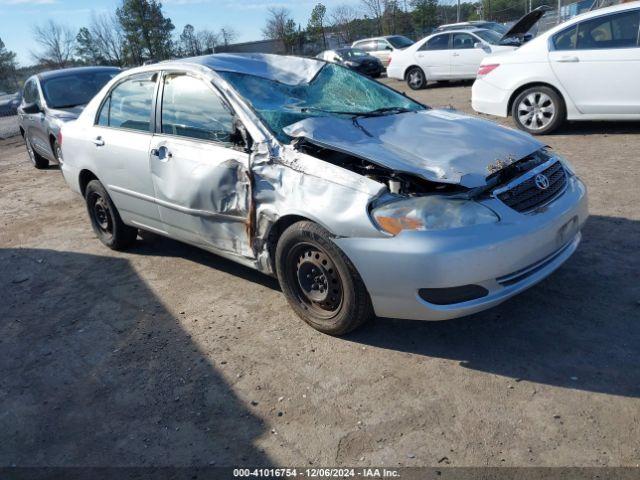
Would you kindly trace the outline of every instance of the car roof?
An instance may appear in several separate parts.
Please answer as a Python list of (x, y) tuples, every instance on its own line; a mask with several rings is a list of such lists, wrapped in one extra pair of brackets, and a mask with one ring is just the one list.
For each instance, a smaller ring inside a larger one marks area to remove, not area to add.
[(136, 69), (136, 71), (160, 70), (162, 65), (192, 65), (201, 66), (215, 71), (219, 71), (252, 75), (290, 85), (296, 85), (309, 82), (314, 78), (321, 68), (325, 66), (326, 62), (313, 58), (261, 53), (221, 53), (163, 62)]
[(60, 77), (68, 76), (72, 75), (76, 73), (86, 73), (106, 71), (110, 71), (117, 72), (121, 70), (121, 69), (117, 67), (105, 66), (92, 66), (88, 67), (78, 67), (62, 69), (53, 70), (41, 72), (36, 75), (40, 80), (47, 80)]
[(431, 35), (430, 36), (446, 34), (459, 33), (476, 33), (482, 31), (486, 31), (489, 29), (483, 28), (473, 27), (475, 28), (459, 29), (454, 29), (443, 31), (435, 32)]

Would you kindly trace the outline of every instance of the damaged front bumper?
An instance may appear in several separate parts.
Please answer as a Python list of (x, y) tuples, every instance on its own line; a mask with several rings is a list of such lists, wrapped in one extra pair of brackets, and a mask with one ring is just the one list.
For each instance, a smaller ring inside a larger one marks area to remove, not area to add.
[(381, 238), (336, 238), (335, 242), (353, 262), (368, 289), (377, 316), (421, 320), (444, 320), (472, 314), (494, 306), (534, 285), (549, 275), (567, 260), (578, 246), (581, 237), (580, 230), (588, 216), (587, 195), (586, 188), (577, 177), (571, 177), (565, 192), (542, 210), (529, 214), (521, 214), (510, 209), (496, 199), (487, 200), (486, 204), (500, 215), (501, 221), (495, 224), (431, 232), (403, 232), (395, 237)]

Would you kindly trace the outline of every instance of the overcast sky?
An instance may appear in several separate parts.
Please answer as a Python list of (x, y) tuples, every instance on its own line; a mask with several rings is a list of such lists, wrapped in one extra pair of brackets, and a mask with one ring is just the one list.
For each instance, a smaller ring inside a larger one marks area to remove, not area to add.
[[(181, 32), (185, 24), (190, 23), (197, 29), (202, 28), (217, 30), (224, 25), (231, 25), (239, 34), (238, 41), (247, 41), (261, 39), (267, 8), (271, 6), (285, 7), (290, 9), (296, 21), (305, 26), (313, 6), (320, 0), (166, 0), (162, 2), (165, 14), (171, 18), (176, 28), (176, 32)], [(57, 22), (68, 24), (76, 32), (81, 26), (89, 24), (92, 11), (99, 13), (106, 12), (113, 12), (120, 3), (120, 0), (0, 0), (0, 36), (8, 49), (16, 52), (20, 65), (28, 65), (33, 63), (30, 52), (37, 48), (32, 39), (32, 25), (52, 19)], [(360, 5), (359, 0), (321, 0), (328, 10), (337, 5), (342, 4)]]

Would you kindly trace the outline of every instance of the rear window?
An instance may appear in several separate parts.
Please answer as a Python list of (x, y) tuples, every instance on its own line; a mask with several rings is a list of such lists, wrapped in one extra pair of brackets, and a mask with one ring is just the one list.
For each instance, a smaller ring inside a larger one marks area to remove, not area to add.
[(69, 108), (80, 105), (85, 105), (97, 94), (99, 90), (118, 73), (117, 69), (108, 71), (103, 71), (69, 74), (71, 75), (58, 76), (41, 82), (42, 91), (47, 104), (51, 108)]
[(391, 36), (393, 37), (388, 37), (387, 40), (394, 48), (398, 49), (402, 49), (412, 45), (414, 42), (408, 38), (403, 36)]

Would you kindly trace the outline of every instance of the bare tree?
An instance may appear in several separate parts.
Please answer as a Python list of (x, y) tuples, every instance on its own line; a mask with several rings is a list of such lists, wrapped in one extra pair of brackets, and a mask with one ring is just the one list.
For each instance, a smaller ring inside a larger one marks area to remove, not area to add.
[(282, 40), (285, 38), (287, 29), (287, 24), (291, 19), (291, 13), (287, 8), (281, 7), (268, 7), (268, 15), (267, 22), (262, 31), (265, 38), (275, 40)]
[(214, 53), (216, 47), (220, 42), (220, 34), (217, 33), (210, 30), (205, 29), (197, 32), (196, 37), (199, 44), (205, 54), (209, 54)]
[(52, 20), (50, 20), (42, 25), (37, 25), (33, 27), (34, 40), (39, 46), (41, 50), (38, 52), (32, 52), (33, 58), (40, 63), (52, 67), (63, 68), (68, 66), (72, 61), (75, 49), (76, 37), (74, 33), (68, 26), (57, 23)]
[(125, 41), (121, 26), (114, 14), (104, 14), (99, 15), (93, 14), (89, 29), (98, 50), (107, 63), (119, 66), (124, 66), (124, 59)]
[(224, 45), (228, 45), (234, 42), (238, 38), (238, 34), (232, 27), (228, 26), (223, 26), (220, 30), (219, 35)]
[(330, 23), (334, 30), (340, 37), (343, 43), (350, 44), (355, 40), (356, 34), (353, 23), (358, 17), (357, 11), (352, 6), (345, 4), (334, 7), (330, 14)]
[(386, 0), (360, 0), (367, 13), (376, 23), (378, 34), (381, 35), (382, 33), (382, 17), (384, 13)]

